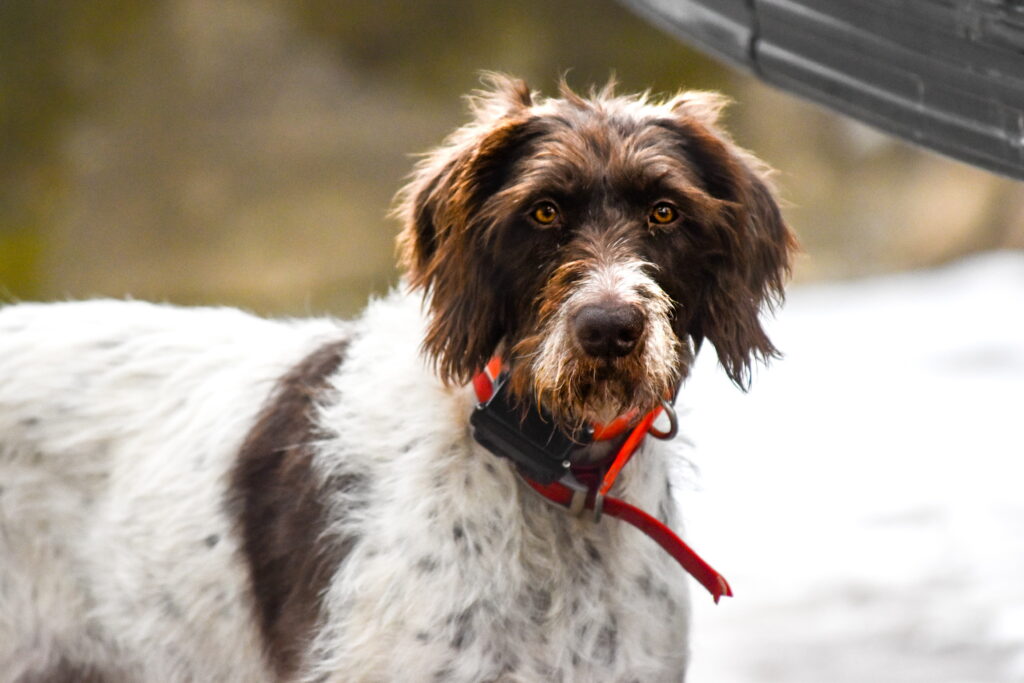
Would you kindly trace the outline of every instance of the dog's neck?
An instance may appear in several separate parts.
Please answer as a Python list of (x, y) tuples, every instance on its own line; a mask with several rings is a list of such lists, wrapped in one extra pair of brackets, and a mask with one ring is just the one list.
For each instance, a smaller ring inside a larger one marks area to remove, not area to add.
[(571, 515), (578, 516), (590, 510), (598, 522), (604, 512), (633, 525), (654, 540), (711, 593), (715, 601), (732, 593), (727, 581), (697, 555), (663, 522), (640, 509), (608, 495), (625, 465), (649, 435), (661, 438), (672, 438), (675, 434), (674, 410), (666, 400), (663, 406), (673, 419), (669, 432), (661, 433), (652, 426), (661, 409), (649, 412), (638, 420), (623, 418), (626, 428), (620, 435), (619, 427), (589, 426), (570, 434), (563, 431), (553, 420), (547, 419), (535, 402), (526, 407), (517, 409), (508, 392), (507, 377), (500, 369), (500, 361), (494, 360), (492, 368), (483, 370), (473, 383), (479, 402), (470, 419), (475, 440), (493, 454), (512, 461), (523, 482), (550, 502), (566, 508)]
[[(493, 454), (513, 461), (524, 476), (545, 484), (576, 472), (588, 478), (594, 476), (593, 470), (607, 470), (623, 452), (623, 448), (638, 425), (644, 422), (650, 423), (661, 408), (645, 416), (633, 410), (604, 424), (584, 423), (574, 428), (566, 428), (545, 411), (538, 401), (513, 395), (508, 380), (509, 370), (497, 354), (473, 379), (473, 388), (478, 404), (470, 420), (476, 440)], [(632, 445), (631, 451), (638, 445), (638, 441)], [(649, 431), (644, 429), (640, 439)]]

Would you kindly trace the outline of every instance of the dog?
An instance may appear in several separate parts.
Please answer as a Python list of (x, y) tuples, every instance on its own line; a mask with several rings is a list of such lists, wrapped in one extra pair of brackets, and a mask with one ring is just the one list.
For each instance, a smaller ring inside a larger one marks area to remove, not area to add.
[[(326, 319), (269, 321), (230, 309), (188, 309), (130, 301), (10, 305), (0, 310), (0, 681), (208, 681), (318, 681), (682, 681), (689, 661), (688, 579), (675, 560), (644, 534), (615, 519), (596, 519), (594, 485), (585, 485), (586, 510), (577, 515), (542, 498), (525, 462), (497, 456), (475, 439), (470, 417), (491, 399), (474, 391), (484, 367), (495, 366), (512, 416), (531, 417), (580, 446), (557, 467), (604, 473), (610, 455), (573, 437), (619, 420), (635, 431), (641, 417), (667, 410), (703, 339), (711, 343), (728, 377), (745, 388), (753, 362), (777, 355), (759, 317), (780, 300), (796, 242), (779, 209), (765, 166), (733, 143), (717, 122), (724, 100), (715, 94), (688, 91), (667, 99), (617, 95), (611, 85), (583, 96), (563, 84), (556, 97), (542, 97), (512, 77), (491, 76), (486, 88), (470, 98), (472, 119), (421, 161), (397, 201), (403, 283), (351, 322)], [(668, 471), (675, 447), (641, 432), (639, 447), (609, 491), (671, 526), (679, 524)]]

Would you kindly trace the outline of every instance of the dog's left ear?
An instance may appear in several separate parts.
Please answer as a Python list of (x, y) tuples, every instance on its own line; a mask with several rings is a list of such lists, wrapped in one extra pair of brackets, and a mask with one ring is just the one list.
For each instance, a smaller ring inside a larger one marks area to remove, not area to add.
[(779, 354), (762, 327), (760, 315), (783, 299), (783, 288), (790, 271), (792, 257), (798, 248), (796, 238), (785, 222), (769, 180), (770, 171), (766, 165), (738, 146), (717, 126), (717, 119), (727, 100), (712, 93), (683, 93), (668, 104), (673, 117), (670, 125), (682, 141), (682, 150), (701, 180), (714, 210), (707, 213), (702, 225), (703, 252), (710, 258), (702, 259), (701, 291), (694, 305), (687, 332), (696, 339), (706, 338), (714, 344), (720, 362), (734, 383), (744, 389), (749, 388), (751, 367), (755, 359), (764, 361)]
[(429, 326), (423, 344), (424, 351), (434, 361), (441, 379), (450, 384), (466, 383), (487, 363), (505, 334), (509, 316), (507, 300), (510, 295), (495, 278), (498, 271), (488, 238), (489, 229), (496, 218), (482, 211), (487, 200), (503, 186), (522, 149), (537, 133), (529, 110), (533, 99), (525, 82), (492, 74), (485, 79), (490, 87), (469, 100), (476, 119), (453, 134), (442, 147), (430, 154), (419, 164), (407, 186), (400, 192), (397, 213), (404, 225), (398, 241), (400, 259), (412, 287), (424, 290), (430, 310)]

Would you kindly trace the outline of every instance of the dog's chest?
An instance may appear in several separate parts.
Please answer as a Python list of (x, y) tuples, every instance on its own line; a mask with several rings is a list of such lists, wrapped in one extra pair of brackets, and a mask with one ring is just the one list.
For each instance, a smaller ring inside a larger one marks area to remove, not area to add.
[(332, 593), (329, 612), (352, 647), (337, 663), (368, 678), (397, 679), (414, 671), (416, 680), (461, 681), (502, 680), (681, 681), (686, 659), (687, 602), (685, 574), (647, 538), (610, 518), (599, 523), (569, 517), (517, 483), (508, 466), (463, 440), (449, 446), (435, 462), (420, 460), (409, 466), (406, 479), (386, 481), (362, 508), (357, 540)]

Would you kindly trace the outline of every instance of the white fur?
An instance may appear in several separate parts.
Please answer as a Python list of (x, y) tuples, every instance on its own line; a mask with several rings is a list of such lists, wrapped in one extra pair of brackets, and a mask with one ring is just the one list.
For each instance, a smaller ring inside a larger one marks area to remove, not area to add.
[[(44, 670), (61, 658), (120, 672), (139, 681), (252, 682), (275, 680), (260, 641), (235, 522), (225, 508), (225, 488), (241, 444), (278, 377), (328, 340), (351, 335), (351, 345), (318, 417), (326, 436), (318, 447), (314, 466), (321, 477), (357, 472), (369, 486), (355, 508), (350, 493), (335, 493), (327, 542), (340, 535), (358, 539), (325, 595), (325, 618), (300, 678), (305, 681), (681, 681), (687, 660), (687, 575), (649, 539), (621, 522), (570, 518), (521, 485), (508, 465), (475, 445), (467, 429), (473, 393), (442, 386), (418, 353), (424, 325), (418, 297), (400, 292), (373, 304), (358, 321), (267, 321), (227, 309), (185, 309), (130, 302), (94, 302), (0, 308), (0, 681), (15, 681), (24, 670)], [(648, 440), (612, 493), (650, 510), (673, 518), (665, 444)]]

